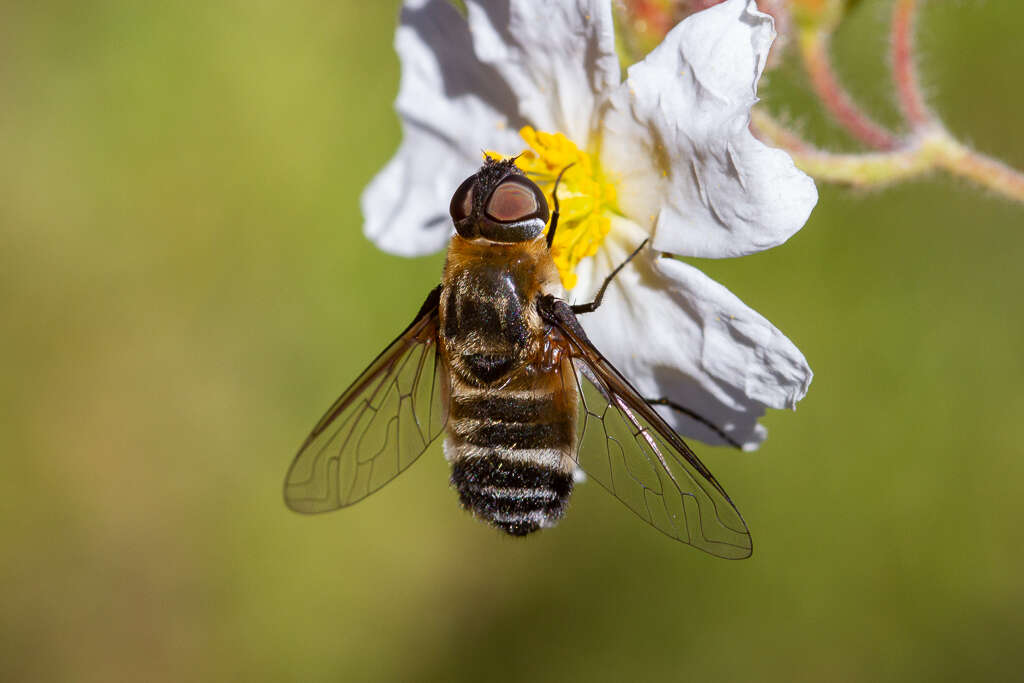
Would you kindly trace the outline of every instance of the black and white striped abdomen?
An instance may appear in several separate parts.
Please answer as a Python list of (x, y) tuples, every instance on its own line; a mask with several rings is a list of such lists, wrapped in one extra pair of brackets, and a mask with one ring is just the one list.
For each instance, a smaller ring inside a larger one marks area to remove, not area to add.
[(452, 462), (451, 483), (458, 491), (462, 504), (475, 515), (509, 534), (521, 536), (555, 524), (565, 513), (573, 486), (571, 451), (575, 443), (575, 412), (568, 411), (566, 397), (540, 387), (532, 389), (485, 391), (464, 387), (453, 387), (447, 453)]

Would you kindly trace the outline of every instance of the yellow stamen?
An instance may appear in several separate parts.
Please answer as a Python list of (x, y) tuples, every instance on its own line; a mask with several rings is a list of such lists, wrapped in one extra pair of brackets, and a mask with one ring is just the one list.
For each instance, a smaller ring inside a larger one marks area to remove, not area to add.
[[(558, 186), (560, 217), (551, 251), (565, 289), (572, 289), (577, 283), (575, 269), (581, 260), (595, 254), (610, 230), (610, 214), (617, 212), (615, 186), (604, 179), (589, 154), (581, 150), (563, 134), (538, 131), (527, 125), (519, 133), (530, 148), (518, 157), (516, 163), (546, 194), (549, 206), (553, 210), (554, 206), (552, 194), (557, 175), (567, 168)], [(501, 156), (488, 152), (490, 156)]]

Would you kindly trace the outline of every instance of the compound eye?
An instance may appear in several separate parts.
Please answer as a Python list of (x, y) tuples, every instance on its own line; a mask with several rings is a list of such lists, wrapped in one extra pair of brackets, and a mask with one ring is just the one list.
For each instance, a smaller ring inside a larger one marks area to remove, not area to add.
[(487, 217), (495, 221), (506, 223), (522, 221), (531, 218), (540, 217), (547, 221), (547, 206), (546, 201), (539, 189), (534, 183), (524, 178), (514, 176), (504, 180), (494, 191), (489, 199), (485, 210)]
[(472, 213), (473, 199), (473, 188), (476, 178), (476, 174), (466, 179), (459, 187), (453, 195), (450, 205), (450, 213), (454, 222), (458, 223), (466, 218)]

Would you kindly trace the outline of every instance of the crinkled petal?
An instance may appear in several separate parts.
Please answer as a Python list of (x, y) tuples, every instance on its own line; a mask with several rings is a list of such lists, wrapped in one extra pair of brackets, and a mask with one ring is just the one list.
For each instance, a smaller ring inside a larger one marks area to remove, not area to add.
[[(579, 319), (595, 345), (646, 398), (667, 397), (710, 421), (747, 449), (755, 448), (767, 434), (757, 422), (767, 408), (792, 408), (805, 395), (813, 374), (799, 349), (775, 327), (722, 286), (692, 266), (645, 250), (617, 275), (598, 310)], [(716, 445), (725, 443), (716, 433), (693, 419), (668, 408), (658, 409), (680, 433)], [(602, 252), (597, 269), (605, 273), (627, 256), (629, 245), (619, 242)]]
[(570, 293), (571, 303), (585, 303), (593, 300), (606, 277), (645, 239), (651, 235), (635, 222), (616, 215), (610, 215), (610, 229), (601, 247), (594, 256), (582, 259), (576, 269), (577, 281)]
[(408, 257), (440, 250), (454, 231), (447, 211), (451, 196), (460, 183), (480, 166), (482, 150), (494, 150), (508, 154), (520, 152), (524, 145), (516, 132), (523, 122), (518, 118), (516, 97), (498, 73), (475, 58), (467, 23), (447, 0), (408, 0), (403, 7), (394, 45), (401, 61), (402, 78), (395, 106), (402, 120), (403, 140), (397, 153), (369, 184), (361, 199), (367, 237), (385, 251)]
[(754, 0), (730, 0), (692, 15), (675, 27), (646, 59), (630, 68), (625, 82), (612, 94), (602, 125), (602, 165), (619, 178), (619, 204), (625, 214), (654, 231), (654, 249), (689, 256), (716, 258), (737, 256), (763, 250), (784, 242), (804, 224), (818, 197), (813, 181), (796, 168), (786, 152), (766, 147), (749, 133), (750, 108), (756, 101), (756, 85), (775, 34), (770, 16), (758, 12)]
[(381, 250), (400, 256), (416, 256), (437, 252), (446, 245), (455, 230), (447, 209), (454, 189), (479, 166), (479, 155), (475, 161), (470, 154), (456, 154), (449, 143), (433, 133), (407, 125), (398, 152), (373, 179), (361, 196), (361, 206), (365, 220), (364, 232)]
[(502, 75), (517, 97), (522, 118), (538, 129), (563, 132), (579, 146), (586, 146), (593, 123), (596, 105), (620, 82), (620, 67), (615, 51), (611, 3), (606, 0), (467, 0), (468, 16), (475, 51), (480, 60), (491, 65)]

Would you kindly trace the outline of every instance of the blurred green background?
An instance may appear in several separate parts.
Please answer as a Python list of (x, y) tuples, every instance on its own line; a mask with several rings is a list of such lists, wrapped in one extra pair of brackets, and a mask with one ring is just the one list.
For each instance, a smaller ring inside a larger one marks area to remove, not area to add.
[[(412, 315), (438, 277), (442, 255), (407, 261), (378, 252), (362, 237), (358, 194), (399, 143), (399, 124), (391, 109), (399, 72), (391, 46), (398, 2), (141, 2), (107, 1), (4, 3), (0, 31), (0, 322), (4, 347), (1, 506), (5, 557), (0, 566), (0, 679), (13, 681), (208, 680), (749, 680), (772, 681), (1005, 680), (1020, 674), (1024, 628), (1022, 448), (1024, 208), (940, 177), (866, 195), (827, 187), (807, 227), (781, 248), (754, 257), (699, 264), (784, 330), (805, 353), (817, 376), (798, 412), (769, 414), (770, 439), (756, 454), (698, 447), (743, 511), (755, 535), (755, 555), (744, 563), (717, 560), (665, 539), (596, 486), (580, 486), (562, 525), (525, 541), (505, 538), (459, 511), (438, 446), (391, 486), (349, 511), (317, 517), (293, 515), (281, 502), (281, 482), (295, 449), (319, 414)], [(1021, 74), (1024, 5), (995, 1), (928, 4), (920, 30), (924, 80), (951, 130), (980, 148), (1024, 168)], [(834, 45), (840, 70), (860, 97), (886, 121), (895, 122), (885, 55), (888, 1), (867, 0), (843, 27)], [(770, 107), (793, 115), (819, 142), (851, 147), (812, 104), (804, 77), (789, 63), (761, 84)]]

